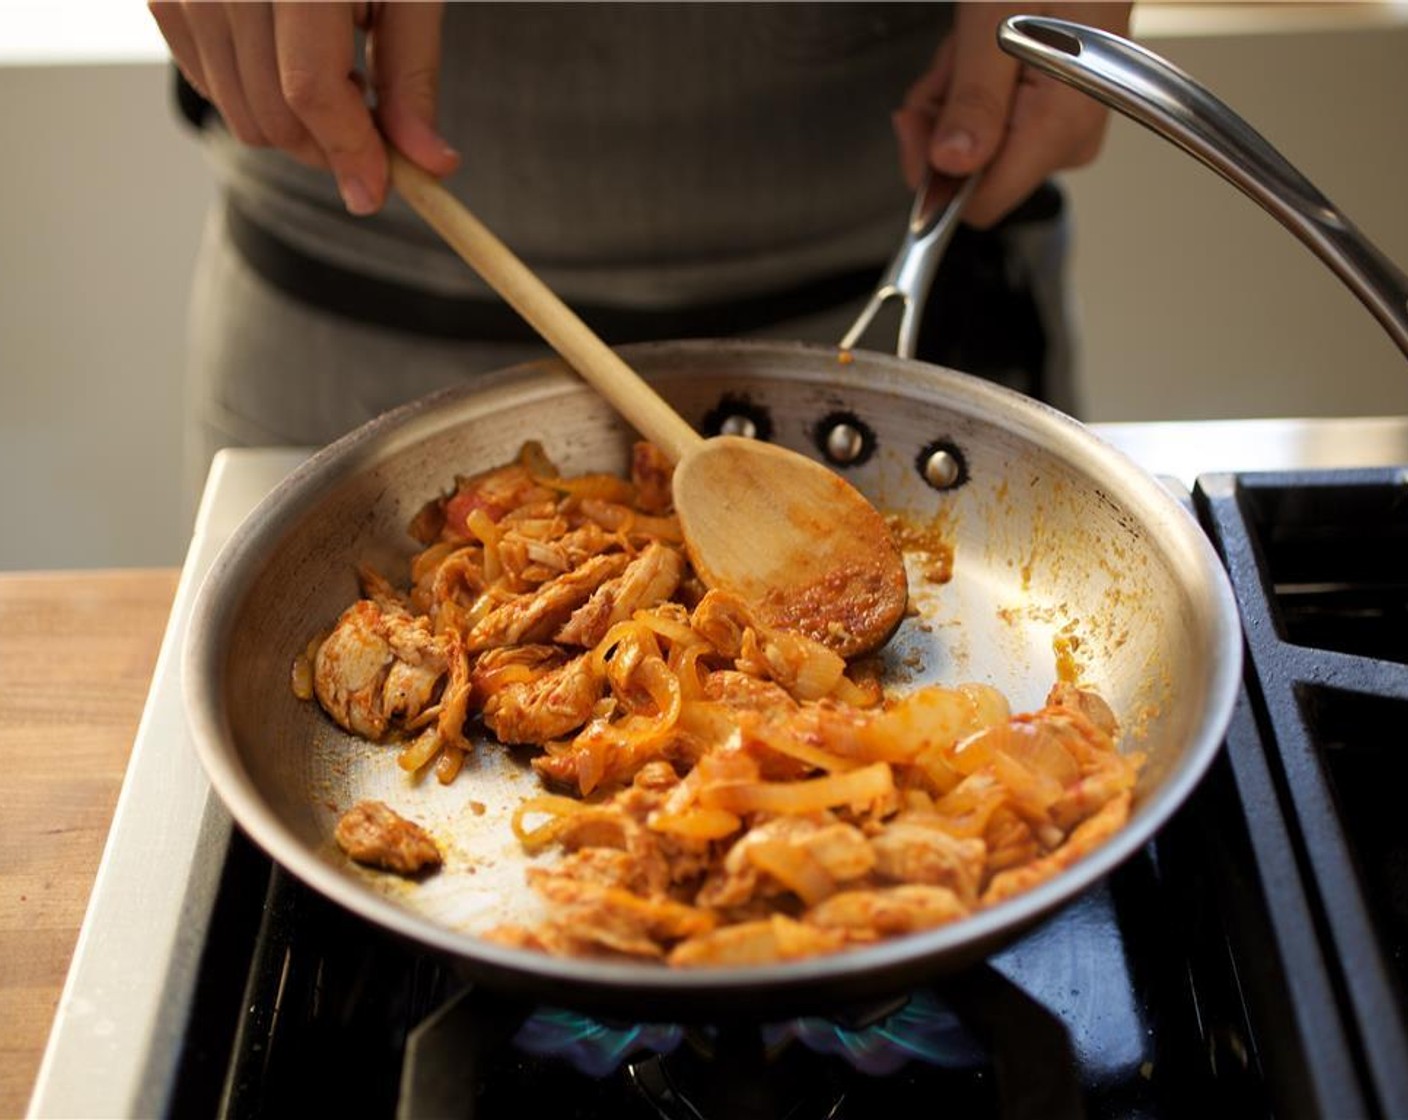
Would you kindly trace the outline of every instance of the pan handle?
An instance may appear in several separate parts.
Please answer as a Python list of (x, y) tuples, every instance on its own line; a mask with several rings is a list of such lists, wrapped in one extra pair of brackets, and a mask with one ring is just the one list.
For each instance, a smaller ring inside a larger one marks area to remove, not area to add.
[(1360, 231), (1261, 135), (1213, 94), (1175, 66), (1141, 46), (1102, 30), (1054, 18), (1022, 15), (1009, 18), (999, 28), (998, 41), (1003, 50), (1027, 64), (1077, 88), (1164, 137), (1222, 175), (1280, 221), (1329, 266), (1377, 318), (1399, 348), (1408, 356), (1408, 276), (1368, 241)]
[(838, 345), (843, 350), (852, 350), (884, 304), (892, 298), (900, 300), (902, 309), (896, 352), (901, 358), (914, 358), (917, 349), (919, 319), (941, 259), (958, 225), (961, 214), (978, 181), (976, 174), (961, 180), (927, 174), (915, 195), (903, 241), (879, 281), (867, 304)]

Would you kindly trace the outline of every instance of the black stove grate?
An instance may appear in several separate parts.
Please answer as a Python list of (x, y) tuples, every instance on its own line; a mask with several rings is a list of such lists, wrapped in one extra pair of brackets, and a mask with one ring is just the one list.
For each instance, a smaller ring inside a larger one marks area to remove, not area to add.
[[(1390, 800), (1408, 762), (1408, 475), (1396, 469), (1208, 476), (1200, 481), (1195, 495), (1200, 514), (1228, 569), (1241, 612), (1248, 651), (1247, 688), (1265, 755), (1261, 762), (1229, 740), (1249, 793), (1266, 802), (1273, 796), (1287, 821), (1286, 837), (1259, 845), (1262, 870), (1278, 884), (1271, 896), (1276, 934), (1288, 959), (1289, 982), (1312, 989), (1300, 1005), (1307, 1027), (1326, 1035), (1308, 1057), (1313, 1089), (1333, 1116), (1360, 1096), (1353, 1114), (1408, 1115), (1408, 1042), (1403, 985), (1405, 853), (1403, 841), (1391, 835), (1398, 813)], [(1248, 773), (1264, 763), (1266, 775)]]
[[(636, 1052), (610, 1076), (585, 1076), (562, 1058), (529, 1054), (512, 1041), (534, 1009), (486, 991), (462, 988), (450, 963), (358, 920), (272, 866), (237, 834), (226, 883), (228, 942), (218, 937), (207, 946), (202, 994), (194, 1014), (172, 1114), (237, 1118), (347, 1110), (358, 1115), (502, 1117), (554, 1112), (570, 1117), (856, 1117), (927, 1112), (939, 1100), (951, 1114), (1014, 1117), (1184, 1116), (1202, 1101), (1235, 1102), (1238, 1116), (1270, 1115), (1254, 1033), (1241, 996), (1223, 909), (1209, 904), (1208, 861), (1195, 847), (1207, 842), (1213, 793), (1227, 790), (1225, 777), (1207, 784), (1150, 849), (986, 964), (929, 993), (952, 1010), (979, 1048), (949, 1062), (908, 1061), (884, 1077), (859, 1072), (843, 1058), (792, 1044), (769, 1056), (790, 1024), (761, 1024), (754, 1034), (734, 1032), (707, 1048), (683, 1044), (667, 1060)], [(250, 910), (259, 931), (250, 939)]]
[[(1267, 1115), (1257, 1070), (1242, 1042), (1231, 1043), (1220, 1070), (1212, 1059), (1217, 1041), (1248, 1037), (1236, 988), (1198, 1006), (1190, 978), (1205, 967), (1189, 955), (1222, 943), (1217, 926), (1174, 904), (1175, 893), (1197, 897), (1201, 883), (1178, 883), (1153, 848), (990, 961), (924, 993), (951, 1009), (976, 1047), (937, 1061), (909, 1060), (882, 1077), (861, 1072), (845, 1059), (798, 1043), (795, 1023), (759, 1024), (757, 1029), (690, 1027), (692, 1038), (661, 1059), (642, 1048), (608, 1074), (586, 1075), (560, 1056), (529, 1053), (513, 1040), (535, 1009), (492, 992), (461, 986), (450, 963), (365, 924), (266, 863), (261, 929), (242, 971), (228, 967), (232, 948), (208, 947), (209, 971), (246, 976), (240, 990), (208, 991), (195, 1021), (234, 1024), (226, 1062), (187, 1062), (175, 1113), (236, 1118), (349, 1110), (358, 1115), (512, 1117), (552, 1112), (574, 1117), (728, 1116), (731, 1120), (924, 1114), (936, 1099), (947, 1102), (954, 1114), (1026, 1118), (1182, 1115), (1208, 1096), (1247, 1103), (1246, 1116)], [(255, 862), (245, 840), (242, 861)]]

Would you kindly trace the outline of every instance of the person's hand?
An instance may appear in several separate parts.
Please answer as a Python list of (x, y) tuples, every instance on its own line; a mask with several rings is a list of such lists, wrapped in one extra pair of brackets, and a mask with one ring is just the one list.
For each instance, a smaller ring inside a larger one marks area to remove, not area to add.
[(1031, 71), (999, 48), (995, 34), (1002, 21), (1015, 14), (1048, 15), (1127, 35), (1131, 5), (1123, 3), (1058, 3), (1013, 5), (981, 2), (957, 4), (953, 29), (941, 45), (930, 68), (910, 89), (893, 122), (899, 143), (902, 172), (912, 189), (917, 189), (926, 168), (961, 178), (981, 169), (982, 177), (964, 212), (964, 222), (982, 229), (993, 225), (1028, 196), (1053, 172), (1086, 165), (1096, 157), (1103, 141), (1108, 112), (1098, 101), (1047, 75)]
[[(383, 205), (389, 184), (385, 140), (431, 174), (442, 177), (456, 168), (459, 157), (435, 129), (442, 3), (217, 3), (206, 0), (149, 0), (149, 7), (179, 67), (195, 90), (216, 106), (231, 133), (245, 144), (279, 149), (310, 165), (330, 168), (347, 209), (358, 216), (373, 213)], [(355, 30), (366, 31), (367, 75), (355, 71)], [(365, 97), (368, 86), (376, 95), (375, 119)]]

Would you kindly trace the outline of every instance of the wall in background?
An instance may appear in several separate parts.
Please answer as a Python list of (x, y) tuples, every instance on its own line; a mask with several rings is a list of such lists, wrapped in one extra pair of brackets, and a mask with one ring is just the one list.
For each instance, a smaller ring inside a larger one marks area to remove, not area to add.
[[(1408, 365), (1378, 324), (1334, 275), (1291, 234), (1224, 179), (1143, 127), (1121, 116), (1114, 118), (1098, 164), (1067, 176), (1075, 219), (1074, 289), (1081, 294), (1086, 420), (1119, 420), (1267, 416), (1408, 414)], [(1264, 135), (1391, 258), (1408, 268), (1408, 64), (1408, 26), (1392, 24), (1367, 28), (1193, 35), (1148, 40), (1155, 49), (1201, 81)]]
[[(151, 60), (122, 64), (0, 65), (0, 150), (8, 152), (0, 217), (0, 569), (179, 564), (190, 529), (181, 502), (179, 425), (184, 310), (193, 256), (212, 186), (196, 146), (172, 117), (165, 66)], [(1069, 177), (1077, 231), (1074, 279), (1081, 294), (1088, 420), (1408, 413), (1408, 368), (1376, 324), (1319, 262), (1236, 190), (1158, 138), (1119, 118), (1099, 164)], [(1264, 20), (1218, 26), (1211, 35), (1165, 19), (1147, 25), (1150, 44), (1207, 83), (1268, 136), (1395, 259), (1408, 264), (1408, 141), (1401, 111), (1408, 102), (1408, 27), (1386, 18), (1351, 27), (1302, 19), (1268, 28)]]
[(0, 149), (7, 153), (0, 189), (0, 519), (0, 569), (173, 564), (181, 561), (189, 531), (183, 505), (180, 468), (181, 379), (186, 298), (199, 231), (213, 188), (197, 147), (175, 121), (169, 100), (169, 73), (160, 65), (0, 67)]

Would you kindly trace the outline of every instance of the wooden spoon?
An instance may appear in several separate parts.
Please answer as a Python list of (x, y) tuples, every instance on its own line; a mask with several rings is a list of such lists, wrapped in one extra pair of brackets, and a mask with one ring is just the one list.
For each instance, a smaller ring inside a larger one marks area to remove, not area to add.
[(435, 178), (393, 151), (389, 152), (392, 183), (415, 211), (581, 375), (639, 431), (675, 463), (672, 491), (692, 565), (706, 585), (738, 593), (769, 624), (802, 632), (848, 658), (875, 649), (891, 636), (908, 604), (904, 562), (883, 518), (855, 488), (819, 463), (782, 447), (738, 437), (702, 438)]

